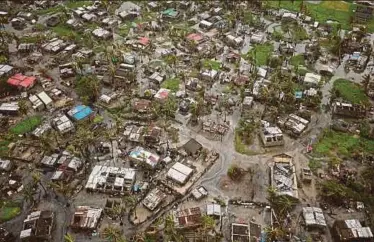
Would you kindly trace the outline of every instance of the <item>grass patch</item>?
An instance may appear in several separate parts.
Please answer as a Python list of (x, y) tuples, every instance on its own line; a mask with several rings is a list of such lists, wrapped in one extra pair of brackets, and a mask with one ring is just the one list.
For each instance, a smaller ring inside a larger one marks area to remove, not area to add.
[(322, 168), (322, 164), (320, 160), (312, 159), (308, 162), (308, 166), (313, 173), (317, 173), (318, 169)]
[(1, 141), (0, 142), (0, 155), (3, 155), (7, 153), (8, 151), (8, 146), (11, 142), (7, 140), (3, 140)]
[(128, 35), (129, 32), (131, 27), (131, 23), (127, 23), (125, 24), (121, 24), (123, 25), (119, 26), (118, 31), (119, 29), (118, 33), (119, 35), (124, 37)]
[(364, 138), (346, 133), (338, 132), (329, 130), (325, 132), (320, 140), (314, 147), (314, 151), (320, 154), (325, 155), (336, 154), (341, 155), (345, 157), (352, 157), (354, 153), (366, 152), (364, 153), (374, 154), (374, 141)]
[(370, 33), (374, 33), (374, 18), (373, 18), (366, 24), (367, 28), (367, 31)]
[(18, 135), (24, 134), (33, 130), (42, 123), (40, 122), (42, 121), (40, 116), (33, 116), (28, 118), (27, 118), (18, 123), (13, 127), (10, 130), (13, 134)]
[(248, 147), (242, 140), (238, 131), (235, 131), (235, 137), (234, 141), (235, 151), (242, 154), (249, 155), (255, 155), (259, 153), (254, 151), (248, 149)]
[(93, 118), (93, 123), (96, 123), (94, 124), (102, 122), (104, 119), (104, 117), (99, 115), (96, 115), (94, 119)]
[(346, 2), (340, 1), (322, 1), (320, 4), (321, 7), (329, 9), (333, 9), (341, 11), (345, 11), (345, 12), (349, 11), (350, 7), (350, 4)]
[(245, 59), (250, 61), (251, 59), (255, 60), (255, 64), (258, 66), (262, 66), (267, 64), (268, 60), (270, 57), (274, 47), (271, 43), (264, 43), (266, 44), (262, 44), (256, 45), (246, 54)]
[(162, 88), (165, 88), (171, 90), (173, 92), (177, 92), (179, 89), (180, 80), (177, 78), (172, 78), (174, 79), (169, 79), (164, 81), (161, 85)]
[(53, 32), (57, 34), (59, 37), (70, 36), (75, 36), (79, 35), (78, 33), (73, 30), (68, 26), (64, 24), (60, 24), (52, 28)]
[(303, 54), (299, 54), (299, 55), (292, 56), (290, 60), (290, 64), (294, 66), (299, 66), (299, 65), (303, 66), (305, 65), (305, 61), (304, 56)]
[(337, 92), (339, 97), (343, 98), (343, 99), (352, 103), (355, 104), (367, 103), (369, 100), (362, 86), (345, 79), (339, 79), (334, 81), (334, 88)]
[(217, 71), (220, 70), (222, 65), (221, 62), (213, 60), (206, 59), (205, 61), (204, 59), (202, 63), (204, 68), (215, 70)]
[[(306, 6), (307, 11), (307, 15), (312, 16), (316, 21), (321, 22), (325, 22), (328, 20), (338, 21), (343, 29), (349, 29), (351, 28), (350, 24), (350, 20), (354, 13), (355, 5), (351, 3), (347, 2), (337, 1), (322, 1), (318, 4), (309, 3), (304, 0), (304, 6)], [(295, 12), (300, 12), (301, 1), (281, 0), (283, 1), (266, 1), (265, 5), (270, 8), (278, 9), (279, 8), (289, 10)]]
[(298, 25), (298, 26), (295, 27), (292, 32), (293, 38), (297, 41), (301, 41), (306, 40), (310, 37), (309, 36), (307, 32), (304, 28), (304, 27)]
[(28, 36), (24, 36), (20, 38), (19, 42), (22, 43), (35, 43), (42, 42), (49, 38), (49, 36), (44, 34), (37, 34), (39, 35)]
[(21, 213), (21, 209), (18, 204), (11, 202), (5, 202), (0, 209), (0, 222), (3, 222), (8, 221), (14, 218), (20, 214)]

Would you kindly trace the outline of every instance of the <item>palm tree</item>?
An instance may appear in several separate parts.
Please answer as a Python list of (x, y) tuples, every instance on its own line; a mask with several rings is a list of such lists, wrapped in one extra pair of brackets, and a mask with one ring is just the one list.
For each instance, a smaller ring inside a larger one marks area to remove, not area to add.
[(136, 208), (137, 199), (133, 196), (131, 195), (127, 195), (129, 196), (125, 196), (122, 200), (127, 208), (128, 206), (129, 208), (134, 210), (134, 215), (135, 219), (137, 219)]
[(167, 239), (165, 240), (167, 241), (183, 242), (183, 238), (182, 235), (179, 234), (176, 229), (173, 215), (169, 215), (165, 218), (164, 225), (164, 233)]
[(66, 184), (61, 181), (57, 181), (59, 182), (53, 182), (49, 183), (49, 185), (55, 192), (59, 193), (65, 197), (66, 198), (70, 196), (72, 192), (72, 190), (69, 185)]
[(87, 151), (89, 146), (95, 141), (95, 137), (93, 132), (88, 128), (90, 127), (80, 126), (79, 126), (73, 141), (72, 143), (75, 148), (79, 148), (78, 149), (82, 157), (87, 158), (88, 158), (89, 155)]
[(114, 207), (110, 209), (110, 214), (115, 218), (119, 217), (121, 221), (122, 219), (122, 217), (124, 213), (125, 212), (123, 207), (119, 205), (118, 205), (114, 206)]
[(106, 241), (111, 242), (124, 242), (126, 241), (122, 235), (122, 232), (120, 228), (119, 227), (115, 227), (111, 225), (109, 225), (103, 229), (102, 234), (104, 238)]
[(361, 83), (363, 85), (365, 92), (367, 92), (369, 83), (370, 83), (370, 75), (366, 74), (364, 75), (363, 76)]
[(191, 115), (191, 120), (193, 124), (196, 124), (198, 121), (199, 117), (201, 113), (201, 105), (198, 101), (198, 103), (193, 103), (190, 109)]
[(285, 232), (281, 229), (283, 228), (275, 227), (266, 227), (265, 230), (267, 234), (267, 240), (265, 241), (270, 242), (277, 241), (285, 236)]
[(64, 237), (64, 242), (75, 242), (75, 240), (73, 236), (71, 234), (67, 233)]
[(25, 186), (23, 190), (22, 189), (23, 199), (28, 202), (29, 202), (33, 205), (35, 201), (34, 195), (36, 194), (33, 187), (31, 186)]
[(214, 218), (211, 217), (207, 215), (203, 215), (205, 216), (202, 216), (202, 226), (204, 230), (204, 231), (208, 231), (212, 229), (214, 229), (216, 223), (215, 222)]
[(28, 106), (26, 100), (23, 99), (19, 101), (18, 104), (19, 108), (19, 112), (23, 115), (27, 115), (28, 111)]
[(39, 184), (42, 188), (45, 194), (47, 194), (47, 191), (42, 182), (41, 177), (42, 177), (41, 173), (37, 171), (33, 171), (32, 173), (32, 177), (33, 181), (35, 184)]

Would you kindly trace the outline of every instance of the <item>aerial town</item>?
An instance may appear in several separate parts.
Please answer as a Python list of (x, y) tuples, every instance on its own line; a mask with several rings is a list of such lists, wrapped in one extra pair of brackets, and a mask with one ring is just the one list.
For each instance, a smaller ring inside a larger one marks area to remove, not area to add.
[(209, 1), (153, 1), (3, 0), (0, 7), (0, 242), (267, 242), (284, 241), (307, 242), (374, 242), (374, 1), (285, 0)]

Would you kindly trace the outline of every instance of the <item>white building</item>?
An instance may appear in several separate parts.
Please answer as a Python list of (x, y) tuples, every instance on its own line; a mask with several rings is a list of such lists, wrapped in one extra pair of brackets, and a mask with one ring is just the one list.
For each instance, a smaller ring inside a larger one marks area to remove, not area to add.
[(284, 141), (283, 134), (280, 128), (276, 127), (271, 127), (268, 122), (264, 122), (263, 120), (263, 127), (261, 133), (260, 131), (260, 136), (265, 147), (277, 146), (284, 145)]
[(77, 206), (72, 219), (71, 224), (71, 228), (76, 229), (80, 229), (93, 230), (97, 228), (99, 222), (103, 212), (103, 209), (99, 208), (94, 208), (87, 206)]
[(39, 137), (40, 137), (46, 132), (52, 128), (49, 122), (46, 122), (44, 123), (35, 129), (32, 133), (34, 136)]
[(236, 37), (230, 34), (229, 33), (226, 37), (228, 43), (235, 46), (236, 47), (237, 47), (243, 44), (244, 40), (243, 38), (239, 36), (240, 37)]
[(311, 73), (307, 73), (305, 76), (304, 81), (303, 81), (305, 85), (312, 86), (318, 86), (322, 78), (322, 76), (317, 74)]
[(47, 109), (49, 109), (53, 107), (53, 100), (48, 96), (46, 92), (42, 91), (44, 92), (42, 92), (37, 95), (39, 99), (40, 99)]
[(89, 22), (94, 21), (98, 20), (97, 19), (97, 16), (95, 14), (91, 13), (84, 13), (81, 17), (85, 20)]
[(253, 103), (254, 98), (251, 96), (247, 96), (245, 97), (244, 97), (242, 105), (242, 110), (249, 110), (251, 107), (252, 109)]
[(201, 72), (201, 76), (203, 80), (204, 79), (210, 81), (214, 81), (218, 76), (218, 71), (216, 70), (205, 70)]
[(157, 205), (158, 207), (166, 197), (166, 194), (156, 187), (148, 193), (146, 197), (143, 199), (142, 204), (148, 209), (152, 211), (156, 209)]
[(44, 109), (45, 107), (42, 101), (35, 95), (31, 95), (30, 97), (29, 95), (29, 100), (32, 104), (33, 109), (37, 111), (40, 111)]
[(260, 44), (264, 42), (265, 38), (266, 37), (262, 34), (252, 34), (250, 38), (250, 42), (256, 44)]
[(55, 127), (60, 133), (64, 134), (66, 133), (74, 130), (74, 126), (70, 119), (65, 115), (62, 115), (58, 117), (53, 119), (53, 123)]
[(212, 28), (213, 24), (213, 23), (210, 22), (205, 20), (203, 20), (199, 23), (199, 27), (203, 29), (207, 29), (208, 30)]
[(67, 44), (62, 40), (57, 38), (53, 38), (48, 42), (42, 45), (42, 48), (46, 51), (56, 53), (63, 49)]
[(308, 127), (309, 121), (301, 117), (294, 114), (290, 114), (288, 117), (287, 121), (284, 124), (285, 127), (289, 129), (294, 133), (299, 135), (300, 134)]
[(13, 70), (13, 67), (9, 65), (3, 64), (5, 65), (0, 65), (0, 77), (11, 74)]
[(121, 192), (125, 191), (130, 190), (135, 180), (135, 176), (136, 174), (135, 170), (131, 168), (115, 167), (96, 165), (89, 176), (88, 180), (85, 187), (86, 189), (94, 191), (113, 192)]
[(13, 167), (14, 163), (12, 161), (8, 160), (4, 160), (0, 158), (0, 171), (10, 171)]
[(14, 115), (18, 114), (19, 110), (19, 107), (18, 102), (12, 102), (8, 103), (4, 103), (0, 104), (0, 113), (3, 114)]
[(222, 212), (221, 211), (221, 206), (218, 204), (212, 203), (214, 204), (207, 204), (207, 208), (206, 211), (208, 216), (221, 216)]
[(142, 162), (146, 163), (148, 165), (152, 168), (156, 167), (160, 160), (160, 157), (157, 155), (145, 150), (143, 147), (137, 146), (139, 147), (134, 148), (130, 153), (129, 158), (134, 161), (139, 163)]
[(111, 37), (112, 35), (110, 31), (109, 33), (109, 31), (102, 28), (99, 28), (95, 29), (92, 33), (94, 36), (102, 39), (107, 39)]
[(185, 184), (191, 176), (193, 172), (193, 169), (181, 163), (177, 162), (168, 170), (167, 177), (175, 181), (180, 184)]
[(302, 213), (307, 227), (321, 227), (323, 228), (327, 226), (325, 218), (322, 209), (317, 207), (304, 207)]
[(57, 163), (57, 162), (59, 155), (57, 154), (53, 154), (50, 156), (44, 156), (40, 162), (42, 166), (49, 167), (54, 167)]

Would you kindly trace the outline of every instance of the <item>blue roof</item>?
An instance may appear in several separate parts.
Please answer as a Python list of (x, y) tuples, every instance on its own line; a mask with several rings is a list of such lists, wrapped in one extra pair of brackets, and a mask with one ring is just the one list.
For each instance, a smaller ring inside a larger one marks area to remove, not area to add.
[(300, 91), (296, 91), (295, 94), (295, 98), (298, 99), (302, 98), (302, 94), (304, 94)]
[(70, 111), (72, 115), (75, 120), (81, 120), (87, 117), (92, 114), (93, 110), (89, 107), (84, 105), (79, 105)]

